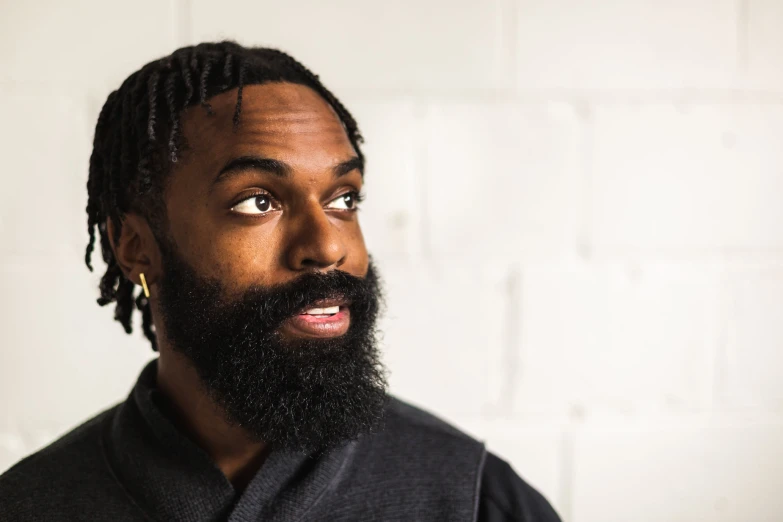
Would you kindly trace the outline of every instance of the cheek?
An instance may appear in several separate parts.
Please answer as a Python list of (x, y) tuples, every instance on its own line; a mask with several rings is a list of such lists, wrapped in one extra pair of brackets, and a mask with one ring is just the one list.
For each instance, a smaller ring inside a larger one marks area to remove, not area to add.
[(177, 224), (172, 223), (171, 228), (182, 256), (202, 275), (217, 278), (227, 284), (234, 282), (242, 287), (253, 283), (268, 284), (279, 262), (278, 254), (280, 250), (279, 232), (273, 224), (257, 226), (244, 226), (237, 224), (217, 223), (205, 216), (195, 214)]
[(244, 288), (250, 284), (272, 284), (274, 276), (280, 265), (280, 242), (274, 229), (266, 231), (261, 226), (257, 229), (249, 228), (238, 233), (234, 231), (223, 231), (210, 240), (205, 248), (206, 254), (202, 257), (203, 271), (212, 273), (224, 281), (232, 281)]
[(369, 261), (369, 257), (361, 229), (357, 221), (350, 229), (346, 230), (345, 240), (346, 248), (348, 252), (346, 263), (341, 269), (354, 275), (363, 276), (366, 272)]

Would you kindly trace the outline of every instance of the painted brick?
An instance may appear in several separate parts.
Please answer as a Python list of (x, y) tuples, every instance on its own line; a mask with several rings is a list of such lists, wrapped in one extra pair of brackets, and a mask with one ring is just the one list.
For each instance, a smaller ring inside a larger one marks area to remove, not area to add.
[(733, 267), (727, 272), (724, 286), (726, 290), (725, 319), (726, 338), (725, 357), (721, 359), (721, 398), (725, 404), (734, 408), (763, 408), (783, 410), (783, 332), (783, 263), (766, 263), (765, 266), (746, 265)]
[(99, 0), (81, 0), (76, 3), (66, 3), (49, 0), (16, 4), (11, 8), (3, 8), (3, 29), (0, 33), (0, 53), (3, 65), (0, 79), (26, 85), (38, 85), (48, 95), (47, 85), (58, 91), (82, 92), (87, 91), (105, 95), (117, 88), (128, 75), (146, 63), (171, 52), (176, 48), (174, 6), (178, 3), (174, 0), (139, 0), (132, 4), (107, 2)]
[(584, 179), (582, 169), (583, 143), (579, 117), (570, 105), (463, 104), (455, 103), (434, 105), (429, 112), (427, 151), (429, 238), (434, 254), (465, 257), (477, 257), (539, 253), (558, 254), (575, 249), (581, 212), (580, 197)]
[(697, 251), (712, 248), (783, 248), (783, 229), (777, 225), (783, 221), (783, 208), (777, 196), (783, 192), (783, 150), (779, 145), (783, 137), (783, 105), (672, 106), (656, 105), (602, 107), (596, 110), (593, 176), (592, 224), (597, 247), (654, 249), (663, 248)]
[(7, 347), (0, 356), (0, 397), (13, 397), (4, 407), (7, 417), (18, 420), (18, 429), (60, 429), (79, 422), (127, 396), (144, 362), (150, 358), (149, 346), (138, 331), (133, 337), (127, 336), (121, 326), (112, 320), (113, 309), (99, 307), (95, 302), (97, 295), (97, 277), (90, 274), (85, 267), (78, 266), (78, 258), (7, 258), (0, 267), (0, 293), (4, 302), (3, 327), (0, 331), (0, 345)]
[(520, 314), (519, 373), (514, 404), (517, 411), (583, 411), (593, 409), (624, 412), (642, 410), (686, 410), (705, 407), (711, 399), (713, 357), (717, 343), (718, 269), (703, 264), (681, 265), (672, 263), (642, 264), (616, 262), (603, 264), (564, 264), (530, 265), (523, 270)]
[(506, 314), (506, 271), (502, 264), (489, 263), (484, 265), (457, 261), (446, 263), (427, 262), (422, 260), (409, 262), (389, 261), (379, 265), (379, 272), (386, 282), (388, 308), (381, 327), (385, 360), (390, 370), (391, 391), (403, 398), (439, 413), (476, 414), (498, 401), (501, 386), (504, 336), (504, 321)]
[(367, 246), (373, 254), (381, 256), (397, 256), (417, 254), (421, 252), (421, 238), (422, 222), (421, 211), (424, 182), (416, 162), (416, 139), (419, 126), (411, 103), (390, 101), (386, 102), (351, 102), (348, 107), (357, 121), (365, 142), (362, 146), (366, 159), (365, 183), (364, 188), (367, 198), (358, 214)]
[(573, 522), (659, 522), (691, 522), (695, 521), (730, 522), (753, 521), (773, 522), (779, 520), (783, 505), (779, 491), (783, 484), (783, 424), (741, 419), (734, 421), (650, 421), (633, 424), (624, 421), (613, 426), (605, 424), (585, 429), (575, 436)]
[(729, 0), (614, 0), (602, 2), (520, 0), (517, 4), (518, 30), (517, 34), (518, 82), (520, 87), (578, 89), (659, 89), (713, 87), (731, 87), (735, 82), (737, 67), (737, 2)]
[(512, 63), (504, 39), (502, 19), (503, 1), (493, 0), (479, 3), (438, 0), (429, 1), (424, 11), (420, 1), (404, 0), (389, 4), (350, 0), (323, 2), (316, 0), (299, 1), (296, 8), (285, 8), (248, 0), (233, 0), (218, 4), (207, 0), (192, 0), (193, 41), (232, 38), (244, 44), (276, 47), (290, 53), (320, 76), (329, 88), (414, 89), (437, 89), (456, 90), (506, 87), (510, 86)]
[(89, 156), (91, 152), (91, 134), (80, 104), (70, 98), (51, 95), (24, 94), (20, 90), (0, 89), (0, 109), (5, 116), (0, 123), (0, 141), (15, 144), (4, 149), (5, 171), (14, 184), (9, 189), (0, 191), (0, 252), (7, 254), (58, 253), (80, 254), (86, 245), (87, 239), (85, 208), (87, 200), (86, 188)]
[(777, 0), (745, 0), (747, 7), (747, 26), (746, 30), (747, 46), (747, 78), (748, 86), (768, 90), (780, 92), (783, 87), (783, 4)]

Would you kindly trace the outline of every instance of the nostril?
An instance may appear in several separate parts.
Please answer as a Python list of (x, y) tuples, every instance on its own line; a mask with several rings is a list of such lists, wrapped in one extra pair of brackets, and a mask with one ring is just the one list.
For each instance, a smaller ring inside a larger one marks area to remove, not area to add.
[(323, 264), (313, 259), (305, 259), (301, 261), (301, 265), (306, 268), (320, 268)]

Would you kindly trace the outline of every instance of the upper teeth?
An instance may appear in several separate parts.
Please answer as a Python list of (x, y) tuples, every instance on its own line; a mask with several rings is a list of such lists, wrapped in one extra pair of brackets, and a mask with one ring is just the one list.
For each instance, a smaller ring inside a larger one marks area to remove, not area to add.
[(326, 308), (315, 308), (307, 310), (304, 314), (314, 315), (335, 314), (339, 312), (339, 304), (338, 306), (334, 306)]

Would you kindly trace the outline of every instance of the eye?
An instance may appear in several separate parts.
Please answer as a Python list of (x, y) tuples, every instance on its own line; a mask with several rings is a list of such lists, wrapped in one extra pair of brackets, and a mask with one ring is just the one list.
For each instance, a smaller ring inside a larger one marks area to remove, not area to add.
[(327, 206), (327, 208), (346, 210), (358, 210), (358, 205), (365, 197), (356, 191), (351, 191), (340, 196), (331, 201)]
[(260, 215), (268, 212), (274, 209), (272, 197), (268, 194), (256, 194), (245, 199), (234, 205), (231, 210), (238, 213), (252, 215)]

